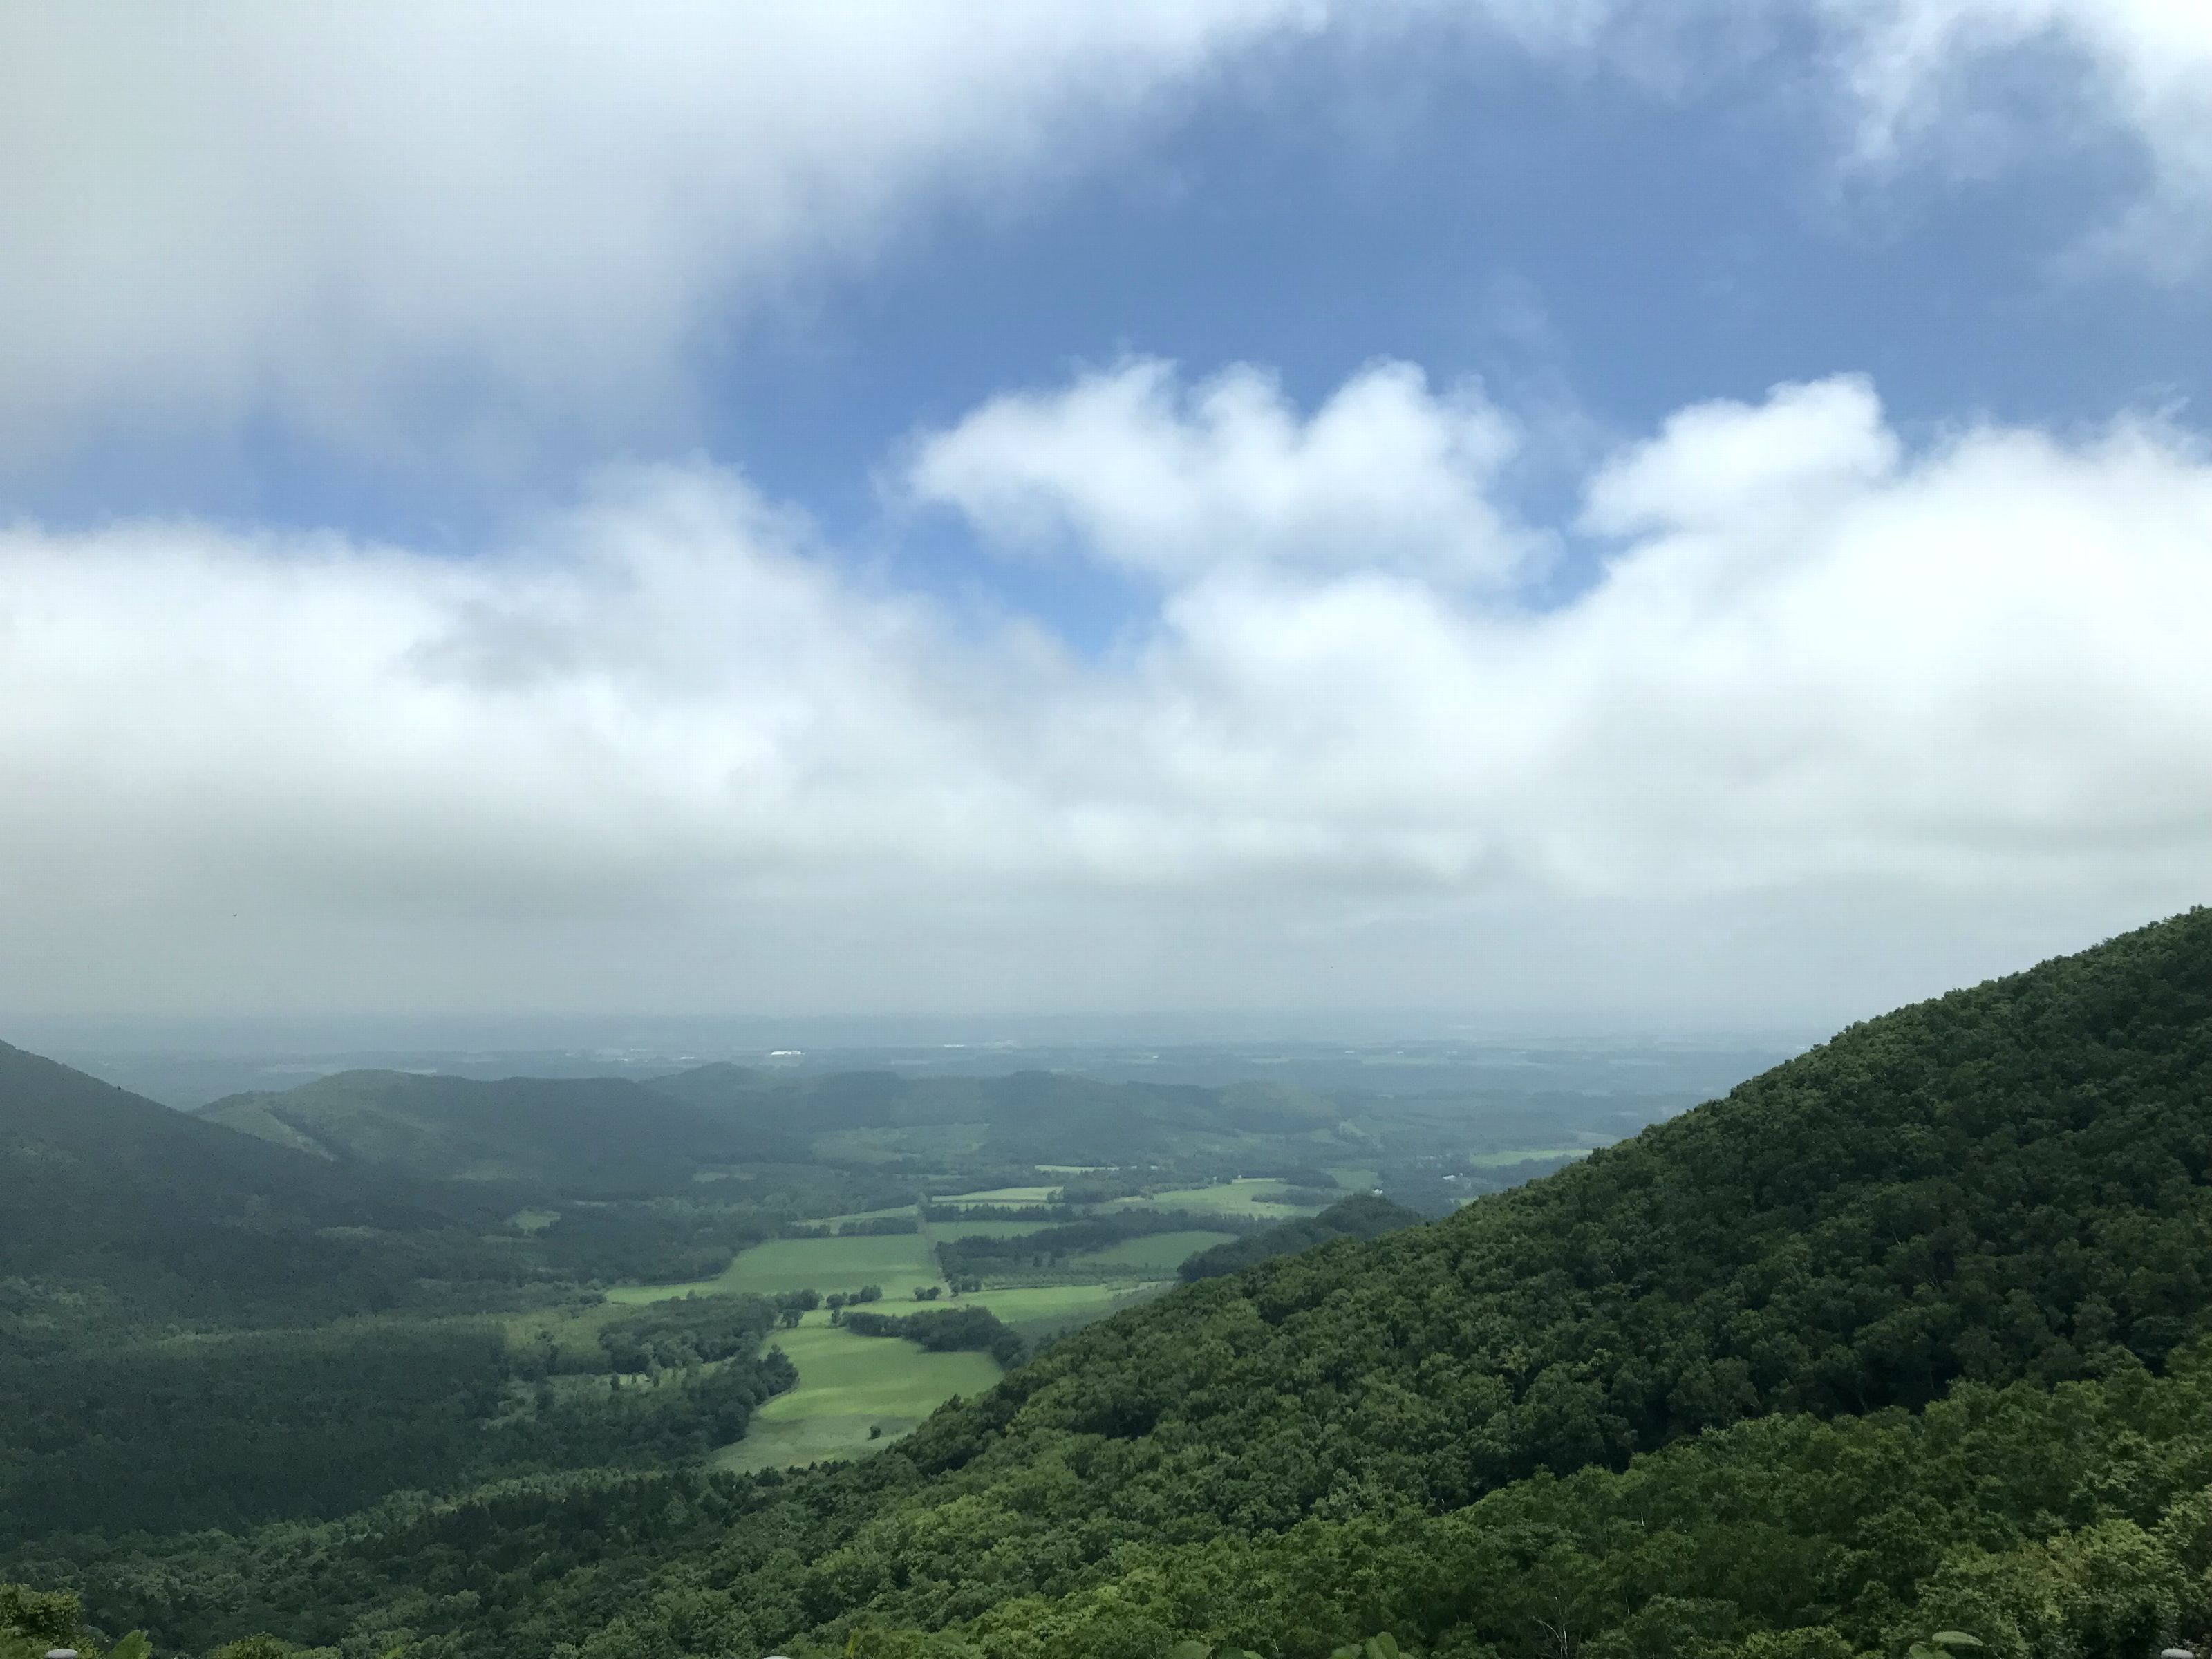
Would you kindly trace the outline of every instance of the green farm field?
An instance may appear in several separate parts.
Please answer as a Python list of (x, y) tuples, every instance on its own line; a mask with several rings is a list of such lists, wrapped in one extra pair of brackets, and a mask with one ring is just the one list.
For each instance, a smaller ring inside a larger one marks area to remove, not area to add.
[(1577, 1158), (1586, 1157), (1592, 1149), (1587, 1146), (1518, 1149), (1471, 1155), (1467, 1161), (1470, 1166), (1480, 1168), (1498, 1168), (1528, 1161), (1561, 1158)]
[(977, 1237), (1005, 1238), (1027, 1235), (1054, 1224), (1040, 1220), (1030, 1221), (961, 1218), (949, 1221), (935, 1221), (927, 1224), (927, 1233), (933, 1239)]
[(848, 1224), (895, 1219), (910, 1219), (915, 1217), (915, 1207), (911, 1203), (882, 1209), (837, 1215), (808, 1222), (808, 1225), (842, 1226)]
[(1058, 1186), (1032, 1185), (1006, 1187), (951, 1195), (937, 1201), (950, 1205), (1039, 1205), (1050, 1202), (1060, 1189)]
[(1169, 1281), (1143, 1281), (1133, 1275), (1128, 1281), (999, 1288), (969, 1293), (960, 1302), (988, 1308), (1000, 1321), (1026, 1336), (1036, 1336), (1100, 1317), (1121, 1307), (1148, 1299), (1170, 1287)]
[[(767, 1403), (756, 1413), (744, 1439), (717, 1454), (717, 1467), (747, 1471), (861, 1455), (904, 1434), (948, 1398), (981, 1393), (998, 1380), (1000, 1368), (985, 1354), (969, 1352), (932, 1353), (901, 1339), (863, 1336), (829, 1325), (824, 1313), (808, 1314), (799, 1328), (778, 1332), (771, 1340), (791, 1359), (799, 1376), (796, 1387)], [(871, 1426), (881, 1428), (881, 1437), (870, 1439)]]
[(867, 1284), (879, 1285), (888, 1302), (908, 1301), (914, 1287), (942, 1285), (928, 1240), (916, 1233), (807, 1239), (778, 1239), (739, 1252), (723, 1273), (714, 1279), (677, 1285), (621, 1287), (607, 1291), (609, 1301), (635, 1304), (689, 1294), (774, 1294), (811, 1288), (826, 1293), (856, 1290)]
[(1267, 1178), (1241, 1178), (1231, 1182), (1159, 1192), (1143, 1197), (1116, 1200), (1110, 1207), (1117, 1209), (1152, 1208), (1274, 1220), (1315, 1212), (1318, 1206), (1284, 1202), (1282, 1182)]

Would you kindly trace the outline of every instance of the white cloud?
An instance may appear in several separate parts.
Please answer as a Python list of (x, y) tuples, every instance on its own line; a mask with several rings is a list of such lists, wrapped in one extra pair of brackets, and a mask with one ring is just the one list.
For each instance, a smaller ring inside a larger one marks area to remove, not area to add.
[(1730, 8), (1459, 0), (1348, 8), (1322, 0), (1164, 0), (995, 8), (986, 28), (957, 0), (734, 7), (677, 0), (617, 9), (572, 3), (396, 7), (356, 0), (294, 8), (233, 0), (161, 9), (88, 3), (0, 8), (0, 464), (17, 471), (118, 434), (157, 443), (270, 425), (358, 456), (418, 447), (475, 459), (522, 453), (565, 427), (600, 445), (651, 451), (683, 430), (701, 355), (829, 266), (862, 261), (941, 203), (1006, 204), (1070, 174), (1280, 42), (1321, 40), (1325, 51), (1414, 30), (1427, 51), (1520, 48), (1560, 64), (1603, 64), (1653, 85), (1703, 86), (1667, 59), (1741, 63), (1744, 23), (1817, 16), (1870, 150), (1939, 152), (1976, 100), (1974, 68), (2045, 40), (2084, 63), (2100, 118), (2142, 136), (2161, 184), (2148, 210), (2119, 228), (2139, 254), (2191, 270), (2212, 183), (2212, 11), (2170, 0), (1753, 0)]
[(1531, 538), (1508, 526), (1490, 505), (1491, 484), (1515, 447), (1511, 426), (1472, 388), (1435, 397), (1416, 367), (1389, 362), (1364, 369), (1303, 421), (1273, 377), (1250, 366), (1234, 367), (1184, 393), (1170, 363), (1145, 359), (1084, 377), (1065, 390), (1001, 396), (919, 447), (906, 478), (919, 499), (957, 507), (994, 541), (1011, 548), (1046, 549), (1073, 540), (1121, 568), (1174, 581), (1225, 566), (1324, 571), (1381, 568), (1494, 586), (1515, 574), (1531, 553)]
[[(2212, 612), (2212, 463), (2185, 434), (2136, 422), (2084, 442), (1992, 427), (1903, 453), (1863, 383), (1844, 380), (1684, 413), (1592, 480), (1589, 513), (1627, 537), (1594, 588), (1548, 611), (1404, 563), (1361, 566), (1359, 526), (1285, 562), (1266, 513), (1216, 516), (1247, 550), (1158, 566), (1162, 608), (1141, 646), (1103, 664), (840, 574), (805, 526), (711, 470), (629, 472), (504, 553), (463, 562), (331, 539), (252, 538), (182, 523), (0, 538), (0, 1005), (14, 1010), (1033, 1007), (1625, 1001), (1843, 1014), (2197, 899), (2212, 852), (2212, 681), (2203, 673), (2201, 619)], [(1079, 556), (1130, 557), (1048, 421), (1035, 465), (1006, 438), (988, 451), (1067, 527)], [(1151, 403), (1126, 407), (1135, 434), (1157, 435)]]
[(0, 9), (0, 266), (9, 273), (0, 318), (0, 455), (138, 422), (201, 432), (269, 415), (350, 444), (386, 444), (458, 394), (480, 401), (483, 430), (568, 419), (630, 431), (684, 392), (684, 354), (823, 260), (862, 257), (933, 199), (991, 199), (1066, 168), (1234, 51), (1318, 22), (1311, 0), (1164, 0), (999, 8), (986, 27), (954, 0), (735, 6), (676, 0), (616, 9), (570, 3), (275, 7), (234, 0), (150, 11), (95, 3)]
[[(2148, 164), (2150, 191), (2091, 234), (2090, 248), (2172, 278), (2198, 273), (2212, 246), (2205, 225), (2212, 210), (2212, 9), (2189, 0), (1814, 0), (1838, 40), (1841, 80), (1857, 111), (1860, 153), (1868, 159), (1894, 162), (1924, 152), (1984, 167), (1996, 160), (1988, 151), (2078, 145), (2087, 126), (2081, 114), (2138, 141)], [(2036, 52), (2072, 67), (2080, 82), (2058, 90), (2026, 132), (2001, 114), (2013, 88), (2002, 71)], [(2053, 109), (2074, 111), (2076, 118), (2053, 122)]]
[(1838, 379), (1815, 384), (1778, 387), (1761, 407), (1724, 402), (1690, 407), (1669, 418), (1660, 438), (1616, 460), (1591, 482), (1584, 523), (1599, 533), (1618, 535), (1669, 527), (1717, 528), (1781, 514), (1809, 519), (1888, 475), (1899, 462), (1899, 444), (1886, 426), (1872, 386), (1860, 379)]

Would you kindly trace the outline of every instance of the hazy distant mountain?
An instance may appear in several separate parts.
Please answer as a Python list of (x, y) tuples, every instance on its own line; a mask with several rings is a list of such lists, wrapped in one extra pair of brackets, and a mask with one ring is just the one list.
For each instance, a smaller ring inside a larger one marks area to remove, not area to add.
[(402, 1171), (421, 1178), (507, 1183), (577, 1196), (623, 1196), (679, 1188), (704, 1165), (804, 1156), (804, 1151), (761, 1115), (721, 1111), (628, 1079), (517, 1078), (492, 1081), (366, 1069), (337, 1073), (285, 1091), (242, 1094), (210, 1103), (200, 1118), (322, 1159), (353, 1166)]
[(963, 1123), (981, 1127), (981, 1154), (1008, 1162), (1119, 1164), (1160, 1153), (1194, 1136), (1296, 1135), (1328, 1128), (1340, 1117), (1340, 1109), (1316, 1095), (1269, 1085), (1235, 1085), (1225, 1087), (1110, 1081), (1062, 1072), (1028, 1070), (998, 1077), (910, 1077), (890, 1072), (853, 1072), (791, 1078), (720, 1062), (653, 1081), (646, 1086), (728, 1115), (729, 1121), (762, 1126), (804, 1125), (809, 1133)]
[(404, 1184), (369, 1178), (322, 1160), (164, 1107), (56, 1062), (0, 1043), (0, 1275), (37, 1282), (22, 1312), (28, 1330), (51, 1317), (53, 1286), (76, 1285), (54, 1307), (73, 1307), (94, 1285), (126, 1307), (167, 1311), (282, 1300), (303, 1283), (342, 1286), (356, 1267), (360, 1242), (325, 1230), (416, 1231), (445, 1222), (437, 1195)]

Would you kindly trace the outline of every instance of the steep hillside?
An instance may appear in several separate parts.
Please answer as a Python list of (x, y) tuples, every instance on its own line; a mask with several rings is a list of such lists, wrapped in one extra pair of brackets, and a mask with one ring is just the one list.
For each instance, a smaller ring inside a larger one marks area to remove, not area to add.
[(331, 1230), (412, 1234), (446, 1224), (452, 1214), (429, 1190), (369, 1178), (145, 1100), (55, 1062), (0, 1043), (0, 1279), (17, 1280), (0, 1313), (0, 1350), (36, 1340), (38, 1333), (85, 1313), (88, 1295), (128, 1314), (166, 1315), (291, 1306), (297, 1311), (390, 1304), (391, 1285), (416, 1273), (421, 1265)]
[(366, 1069), (337, 1073), (286, 1091), (234, 1096), (210, 1104), (198, 1115), (206, 1121), (348, 1165), (400, 1171), (420, 1178), (501, 1182), (568, 1195), (612, 1197), (679, 1189), (702, 1165), (798, 1155), (787, 1138), (765, 1120), (748, 1121), (624, 1079), (516, 1079), (490, 1081)]
[[(222, 1595), (251, 1604), (264, 1572), (319, 1642), (390, 1629), (395, 1615), (363, 1578), (448, 1565), (471, 1595), (406, 1613), (419, 1655), (532, 1653), (577, 1641), (588, 1658), (824, 1649), (879, 1654), (1155, 1656), (1181, 1636), (1308, 1654), (1388, 1621), (1443, 1652), (1569, 1651), (1595, 1629), (1608, 1656), (1744, 1653), (1824, 1659), (1908, 1638), (1911, 1620), (1978, 1618), (1992, 1635), (2045, 1621), (2048, 1640), (2005, 1638), (2000, 1654), (2136, 1651), (2136, 1638), (2175, 1635), (2190, 1584), (2212, 1559), (2212, 1524), (2179, 1510), (2212, 1474), (2191, 1349), (2212, 1322), (2212, 915), (2200, 910), (2073, 957), (1865, 1023), (1705, 1106), (1535, 1184), (1368, 1243), (1340, 1242), (1191, 1286), (1091, 1328), (872, 1460), (799, 1476), (506, 1495), (390, 1533), (374, 1522), (302, 1550), (274, 1543)], [(493, 1509), (514, 1550), (478, 1559)], [(2141, 1591), (2138, 1618), (2097, 1599)]]
[(2212, 1316), (2212, 911), (2199, 911), (2080, 956), (1866, 1023), (1712, 1103), (1527, 1188), (1480, 1200), (1443, 1223), (1273, 1261), (1246, 1275), (1203, 1284), (1077, 1337), (913, 1449), (918, 1462), (1019, 1463), (1065, 1437), (1095, 1437), (1097, 1457), (1127, 1466), (1097, 1488), (1162, 1515), (1290, 1525), (1352, 1476), (1365, 1492), (1443, 1507), (1533, 1470), (1609, 1462), (1686, 1431), (1768, 1411), (1853, 1412), (1931, 1400), (1954, 1377), (2064, 1379), (2124, 1352), (2154, 1365)]

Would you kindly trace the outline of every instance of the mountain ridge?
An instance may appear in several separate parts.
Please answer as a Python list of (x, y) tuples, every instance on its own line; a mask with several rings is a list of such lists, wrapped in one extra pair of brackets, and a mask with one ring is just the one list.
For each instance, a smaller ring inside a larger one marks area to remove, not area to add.
[[(348, 1235), (422, 1235), (451, 1224), (456, 1213), (450, 1194), (384, 1174), (357, 1172), (157, 1103), (58, 1063), (0, 1042), (0, 1274), (23, 1280), (29, 1314), (0, 1325), (0, 1346), (23, 1340), (87, 1292), (165, 1317), (215, 1306), (263, 1308), (269, 1317), (308, 1286), (335, 1290), (347, 1307), (386, 1304), (411, 1262), (369, 1260), (376, 1253)], [(65, 1296), (35, 1286), (46, 1280), (77, 1287)]]
[(790, 1136), (625, 1078), (524, 1078), (479, 1080), (431, 1073), (357, 1069), (331, 1074), (283, 1091), (255, 1091), (223, 1097), (198, 1109), (199, 1119), (351, 1166), (400, 1170), (423, 1179), (507, 1182), (584, 1195), (625, 1196), (680, 1188), (702, 1165), (792, 1156)]

